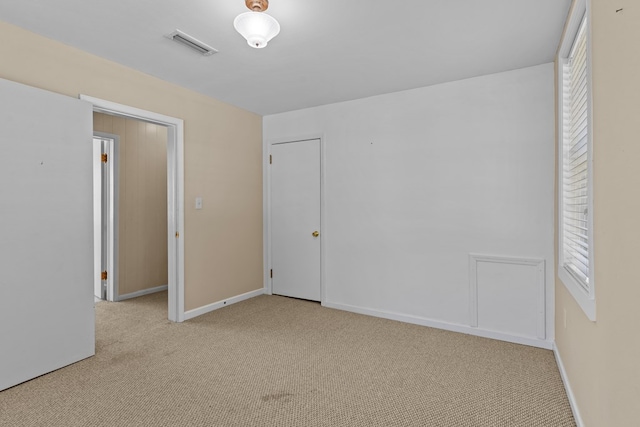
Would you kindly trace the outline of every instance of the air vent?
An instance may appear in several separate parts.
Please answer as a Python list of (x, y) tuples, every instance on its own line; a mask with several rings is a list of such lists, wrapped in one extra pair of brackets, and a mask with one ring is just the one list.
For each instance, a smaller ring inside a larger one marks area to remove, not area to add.
[(174, 41), (190, 48), (195, 51), (204, 56), (209, 56), (214, 54), (218, 52), (217, 50), (207, 45), (193, 37), (179, 30), (175, 30), (175, 31), (165, 36)]

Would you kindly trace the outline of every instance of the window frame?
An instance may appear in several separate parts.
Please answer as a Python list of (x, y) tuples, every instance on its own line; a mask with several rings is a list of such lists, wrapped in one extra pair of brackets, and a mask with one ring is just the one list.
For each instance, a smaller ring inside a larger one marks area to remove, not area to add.
[[(557, 54), (556, 61), (558, 132), (557, 138), (558, 177), (558, 258), (557, 271), (558, 277), (591, 321), (596, 321), (595, 282), (594, 278), (593, 201), (593, 128), (592, 111), (591, 50), (591, 21), (590, 6), (588, 0), (576, 0), (569, 14)], [(587, 89), (587, 118), (588, 122), (587, 149), (587, 207), (588, 211), (587, 222), (587, 235), (589, 247), (588, 259), (589, 263), (588, 291), (584, 288), (577, 278), (564, 267), (564, 184), (563, 179), (564, 173), (564, 93), (563, 88), (564, 68), (584, 19), (586, 19), (585, 27), (587, 47), (586, 69)]]

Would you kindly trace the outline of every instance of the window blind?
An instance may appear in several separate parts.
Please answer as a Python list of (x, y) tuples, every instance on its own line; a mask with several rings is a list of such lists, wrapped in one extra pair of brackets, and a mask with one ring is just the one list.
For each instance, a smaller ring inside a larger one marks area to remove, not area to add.
[(589, 292), (589, 253), (590, 249), (588, 211), (589, 202), (588, 181), (589, 134), (587, 88), (587, 43), (585, 18), (581, 24), (574, 42), (567, 62), (564, 68), (563, 97), (563, 234), (564, 266), (578, 281), (585, 290)]

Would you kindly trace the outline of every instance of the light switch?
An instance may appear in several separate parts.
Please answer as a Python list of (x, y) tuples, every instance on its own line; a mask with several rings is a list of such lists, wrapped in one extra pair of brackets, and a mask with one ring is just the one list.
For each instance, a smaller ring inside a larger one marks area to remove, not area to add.
[(202, 209), (202, 198), (200, 197), (196, 197), (195, 202), (195, 209)]

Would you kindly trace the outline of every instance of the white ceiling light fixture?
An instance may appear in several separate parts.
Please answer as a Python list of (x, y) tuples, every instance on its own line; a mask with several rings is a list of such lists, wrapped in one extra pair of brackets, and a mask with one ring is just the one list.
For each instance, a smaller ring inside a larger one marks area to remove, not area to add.
[(237, 16), (234, 21), (234, 27), (247, 41), (248, 45), (254, 48), (263, 48), (267, 46), (268, 42), (280, 32), (280, 26), (276, 19), (264, 12), (268, 7), (268, 0), (245, 0), (245, 4), (252, 11), (243, 13)]

